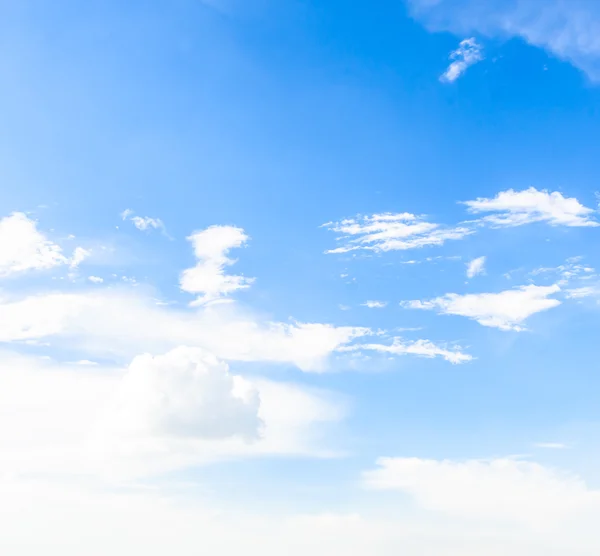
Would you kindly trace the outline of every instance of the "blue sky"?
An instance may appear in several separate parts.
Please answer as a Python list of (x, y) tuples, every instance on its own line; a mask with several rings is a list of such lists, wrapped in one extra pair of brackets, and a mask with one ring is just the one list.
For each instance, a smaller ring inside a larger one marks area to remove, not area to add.
[(451, 0), (380, 1), (374, 4), (312, 1), (236, 0), (157, 2), (25, 2), (4, 2), (0, 10), (0, 264), (0, 511), (11, 532), (0, 539), (4, 553), (29, 555), (48, 545), (63, 554), (196, 553), (327, 554), (598, 554), (594, 525), (600, 515), (600, 454), (596, 338), (600, 301), (597, 133), (600, 123), (600, 11), (592, 0)]

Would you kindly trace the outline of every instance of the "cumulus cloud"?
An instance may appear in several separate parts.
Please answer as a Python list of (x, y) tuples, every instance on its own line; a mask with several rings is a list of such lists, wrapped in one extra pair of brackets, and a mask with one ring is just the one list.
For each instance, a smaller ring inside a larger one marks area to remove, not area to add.
[(406, 213), (383, 213), (369, 216), (360, 216), (336, 222), (331, 222), (323, 225), (328, 229), (342, 235), (337, 240), (343, 242), (341, 246), (327, 251), (327, 253), (344, 253), (356, 250), (369, 250), (377, 252), (412, 249), (428, 246), (438, 246), (443, 244), (448, 240), (461, 239), (473, 232), (469, 228), (461, 226), (450, 228), (426, 221), (424, 217)]
[(377, 468), (364, 474), (365, 483), (372, 488), (382, 490), (395, 490), (409, 493), (421, 507), (438, 512), (478, 520), (485, 519), (506, 522), (516, 522), (531, 526), (550, 525), (563, 518), (593, 509), (600, 510), (600, 491), (590, 489), (581, 479), (576, 476), (545, 467), (535, 462), (506, 458), (458, 461), (411, 458), (380, 458), (377, 463)]
[(473, 33), (495, 38), (503, 38), (519, 37), (534, 46), (542, 48), (560, 59), (568, 61), (585, 72), (594, 81), (600, 80), (600, 44), (598, 40), (600, 33), (600, 8), (596, 0), (548, 0), (543, 3), (543, 10), (538, 2), (527, 0), (516, 0), (509, 2), (499, 0), (407, 0), (412, 15), (422, 22), (432, 31), (450, 31), (460, 36)]
[(91, 282), (96, 284), (100, 284), (104, 282), (104, 279), (100, 277), (94, 276), (89, 276), (88, 279)]
[(249, 440), (258, 440), (262, 424), (258, 415), (260, 403), (258, 390), (241, 377), (231, 375), (226, 364), (202, 349), (181, 346), (161, 355), (153, 356), (149, 354), (141, 355), (134, 358), (120, 382), (118, 390), (106, 418), (108, 428), (116, 435), (129, 439), (139, 437), (162, 437), (200, 439), (222, 439), (236, 436)]
[(482, 256), (472, 260), (467, 263), (467, 271), (466, 273), (468, 278), (470, 279), (480, 274), (485, 273), (485, 267), (486, 257)]
[(440, 357), (453, 364), (459, 364), (467, 362), (473, 359), (471, 355), (464, 353), (459, 348), (449, 349), (444, 346), (437, 345), (429, 340), (421, 339), (414, 341), (406, 341), (401, 338), (394, 338), (393, 343), (389, 345), (376, 343), (360, 344), (353, 345), (340, 348), (341, 351), (374, 351), (391, 355), (412, 355), (427, 358), (431, 358)]
[(449, 57), (452, 61), (440, 78), (441, 81), (451, 83), (457, 80), (460, 76), (464, 74), (469, 67), (484, 59), (481, 45), (477, 43), (476, 38), (469, 38), (461, 41), (458, 48), (452, 52)]
[(470, 318), (482, 325), (507, 330), (521, 331), (525, 330), (523, 323), (527, 318), (536, 313), (547, 310), (560, 305), (560, 301), (549, 296), (561, 291), (559, 285), (545, 286), (528, 285), (496, 293), (486, 293), (461, 295), (452, 293), (426, 301), (415, 300), (402, 303), (405, 307), (414, 309), (435, 310), (442, 314), (458, 315)]
[(180, 279), (181, 290), (191, 293), (200, 294), (196, 303), (206, 303), (227, 296), (236, 291), (248, 288), (255, 279), (238, 275), (230, 275), (225, 273), (226, 268), (236, 262), (227, 256), (230, 250), (244, 246), (249, 238), (242, 229), (232, 226), (212, 226), (187, 237), (193, 246), (198, 262), (194, 267), (184, 270)]
[(33, 473), (46, 476), (90, 474), (118, 478), (147, 476), (233, 458), (284, 455), (331, 457), (337, 455), (324, 441), (331, 427), (344, 418), (347, 412), (345, 401), (326, 391), (312, 390), (296, 384), (242, 377), (229, 371), (226, 365), (204, 351), (195, 348), (179, 347), (166, 354), (137, 356), (125, 370), (98, 364), (82, 368), (72, 364), (62, 365), (52, 360), (0, 352), (0, 407), (11, 419), (0, 419), (0, 485), (5, 475)]
[(583, 205), (575, 198), (566, 198), (559, 192), (550, 192), (546, 190), (538, 190), (531, 186), (528, 190), (516, 191), (511, 189), (498, 193), (494, 198), (478, 198), (474, 200), (464, 202), (470, 212), (475, 214), (488, 213), (495, 213), (482, 217), (481, 222), (494, 227), (511, 227), (538, 222), (545, 222), (553, 226), (584, 227), (594, 227), (600, 225), (592, 216), (595, 211)]
[(31, 270), (42, 270), (70, 263), (69, 259), (64, 255), (60, 246), (50, 240), (38, 230), (36, 222), (23, 213), (16, 212), (0, 220), (0, 276), (5, 276), (15, 273)]
[(367, 307), (370, 308), (384, 308), (387, 306), (387, 302), (383, 301), (371, 300), (369, 300), (362, 304), (362, 305)]

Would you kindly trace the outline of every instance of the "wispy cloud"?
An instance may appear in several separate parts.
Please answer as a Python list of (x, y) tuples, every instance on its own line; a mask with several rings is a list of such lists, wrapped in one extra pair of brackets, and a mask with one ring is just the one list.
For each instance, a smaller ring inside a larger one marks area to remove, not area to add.
[(475, 259), (467, 263), (467, 271), (466, 273), (468, 278), (470, 279), (476, 276), (485, 272), (485, 267), (486, 257), (482, 256)]
[(384, 308), (389, 304), (385, 301), (369, 300), (364, 303), (361, 305), (370, 308)]
[(327, 229), (343, 235), (337, 238), (343, 245), (327, 251), (327, 253), (344, 253), (356, 250), (369, 250), (377, 252), (412, 249), (428, 246), (439, 246), (450, 240), (462, 239), (474, 231), (465, 226), (447, 227), (427, 221), (425, 217), (407, 213), (382, 213), (368, 216), (358, 216), (354, 218), (345, 219), (339, 222), (330, 222), (324, 225)]
[(452, 293), (426, 301), (416, 300), (401, 303), (406, 308), (429, 310), (437, 310), (440, 314), (455, 315), (463, 316), (474, 320), (483, 326), (494, 327), (502, 330), (525, 331), (523, 323), (527, 318), (536, 313), (547, 310), (560, 305), (560, 301), (550, 297), (560, 291), (559, 285), (545, 286), (528, 285), (496, 293), (486, 293), (461, 295)]
[(482, 46), (478, 44), (475, 38), (469, 38), (461, 41), (458, 48), (450, 53), (449, 59), (453, 60), (446, 70), (439, 79), (443, 82), (452, 83), (465, 73), (469, 67), (484, 59), (482, 51)]
[(458, 364), (465, 363), (472, 360), (472, 356), (463, 352), (457, 347), (451, 349), (443, 345), (438, 345), (429, 340), (421, 339), (414, 341), (407, 341), (401, 338), (394, 338), (392, 344), (387, 345), (378, 343), (358, 344), (341, 347), (338, 351), (374, 351), (391, 355), (412, 355), (427, 358), (433, 358), (440, 357), (453, 364)]
[(594, 82), (600, 80), (600, 4), (595, 0), (546, 0), (542, 3), (528, 0), (501, 1), (495, 0), (407, 0), (413, 16), (423, 23), (432, 31), (450, 31), (460, 36), (473, 33), (491, 37), (519, 37), (530, 44), (544, 49), (556, 57), (570, 62), (587, 73)]
[(161, 219), (145, 216), (140, 216), (134, 215), (134, 211), (130, 209), (125, 209), (121, 214), (122, 220), (130, 220), (138, 230), (143, 231), (147, 231), (152, 229), (159, 230), (166, 234), (166, 229), (164, 224)]

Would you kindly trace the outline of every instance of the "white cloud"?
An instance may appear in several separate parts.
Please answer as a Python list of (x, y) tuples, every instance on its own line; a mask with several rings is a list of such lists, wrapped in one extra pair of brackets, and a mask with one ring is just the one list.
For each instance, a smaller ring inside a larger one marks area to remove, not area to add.
[(36, 222), (23, 213), (16, 212), (0, 220), (0, 276), (4, 276), (22, 271), (47, 269), (68, 263), (68, 259), (64, 255), (60, 246), (47, 239), (37, 228)]
[(543, 48), (556, 57), (570, 62), (587, 73), (592, 80), (598, 81), (600, 77), (600, 8), (596, 0), (545, 0), (541, 10), (539, 3), (529, 0), (516, 0), (509, 2), (498, 0), (408, 0), (412, 15), (421, 21), (432, 31), (450, 31), (458, 35), (475, 33), (496, 38), (520, 37), (531, 45)]
[(485, 272), (485, 267), (486, 257), (482, 256), (475, 259), (467, 263), (467, 276), (469, 279), (474, 277)]
[(308, 389), (298, 385), (230, 374), (226, 366), (200, 350), (181, 347), (169, 353), (154, 358), (147, 356), (136, 357), (125, 372), (118, 368), (95, 365), (83, 370), (75, 365), (61, 365), (52, 361), (0, 352), (0, 409), (5, 418), (0, 419), (0, 484), (3, 476), (35, 473), (42, 476), (97, 475), (115, 479), (147, 476), (233, 458), (279, 455), (298, 455), (316, 457), (331, 457), (337, 455), (324, 441), (328, 433), (327, 424), (334, 425), (346, 416), (346, 403), (328, 392)]
[(416, 309), (435, 310), (443, 314), (458, 315), (470, 318), (485, 326), (494, 327), (504, 330), (511, 330), (520, 331), (525, 330), (523, 323), (527, 318), (536, 313), (547, 310), (559, 305), (561, 301), (548, 297), (560, 291), (559, 285), (545, 286), (528, 285), (517, 288), (496, 293), (467, 294), (463, 295), (452, 293), (426, 301), (415, 300), (403, 303), (405, 307)]
[(458, 48), (452, 52), (449, 57), (452, 61), (445, 72), (439, 79), (443, 82), (455, 82), (460, 76), (464, 74), (469, 67), (484, 59), (481, 45), (477, 43), (476, 38), (469, 38), (461, 41)]
[(90, 257), (91, 251), (78, 246), (74, 251), (69, 264), (70, 268), (73, 269), (77, 268), (84, 260)]
[(161, 220), (156, 218), (135, 216), (131, 218), (131, 220), (136, 228), (142, 231), (145, 231), (151, 228), (156, 229), (164, 229), (164, 225)]
[(135, 216), (133, 210), (129, 209), (125, 209), (120, 215), (123, 221), (130, 220), (138, 230), (142, 231), (146, 231), (150, 229), (155, 229), (162, 230), (164, 233), (166, 230), (164, 223), (158, 218)]
[(553, 442), (539, 442), (534, 444), (535, 448), (550, 449), (559, 449), (557, 450), (567, 449), (568, 447), (567, 445), (563, 443)]
[(375, 351), (392, 355), (413, 355), (421, 357), (430, 358), (440, 357), (453, 364), (459, 364), (467, 362), (473, 359), (471, 355), (464, 353), (459, 348), (451, 349), (437, 345), (429, 340), (421, 339), (414, 341), (406, 341), (401, 338), (394, 338), (391, 345), (373, 343), (365, 344), (357, 344), (350, 346), (340, 348), (340, 351)]
[(362, 304), (362, 305), (367, 307), (370, 308), (384, 308), (386, 307), (388, 303), (384, 301), (370, 300), (369, 300)]
[(154, 356), (147, 354), (135, 357), (121, 380), (117, 393), (108, 413), (106, 426), (116, 435), (125, 437), (129, 441), (137, 437), (164, 437), (198, 439), (222, 439), (236, 436), (249, 440), (258, 440), (263, 423), (258, 416), (260, 401), (258, 391), (249, 383), (240, 377), (231, 375), (226, 364), (202, 349), (181, 346), (162, 355)]
[(329, 356), (340, 347), (359, 337), (371, 333), (367, 328), (345, 326), (339, 327), (321, 323), (286, 323), (265, 321), (242, 311), (233, 304), (217, 304), (189, 310), (157, 305), (153, 295), (146, 295), (141, 287), (138, 292), (131, 289), (95, 289), (89, 292), (37, 295), (11, 301), (0, 302), (0, 342), (52, 339), (52, 344), (81, 352), (86, 359), (90, 353), (104, 357), (130, 358), (142, 352), (161, 353), (182, 345), (207, 349), (222, 359), (241, 361), (258, 361), (293, 364), (306, 371), (326, 370)]
[(447, 240), (460, 239), (473, 232), (468, 227), (461, 227), (447, 228), (438, 224), (427, 222), (422, 216), (418, 216), (408, 213), (383, 213), (369, 216), (346, 219), (339, 222), (331, 222), (324, 225), (327, 229), (343, 235), (337, 239), (345, 242), (340, 247), (327, 251), (327, 253), (344, 253), (356, 250), (371, 250), (376, 252), (396, 250), (404, 250), (429, 246), (438, 246), (444, 244)]
[(558, 192), (550, 192), (546, 190), (538, 190), (531, 186), (528, 190), (516, 191), (511, 189), (499, 193), (493, 198), (478, 198), (474, 200), (464, 202), (470, 212), (475, 214), (490, 212), (495, 214), (483, 217), (480, 222), (496, 227), (517, 226), (537, 222), (545, 222), (553, 226), (588, 227), (596, 226), (600, 224), (591, 218), (594, 210), (584, 206), (575, 198), (567, 198)]
[(576, 288), (568, 289), (566, 292), (566, 297), (570, 299), (580, 299), (590, 297), (600, 297), (600, 288), (597, 284), (592, 286), (584, 286)]
[(376, 469), (365, 473), (364, 477), (367, 485), (374, 489), (403, 491), (413, 496), (418, 505), (425, 509), (470, 519), (520, 523), (536, 527), (553, 525), (562, 519), (589, 510), (600, 511), (600, 492), (589, 489), (581, 479), (576, 476), (545, 467), (537, 463), (508, 458), (458, 461), (411, 458), (380, 458)]
[(91, 282), (96, 284), (100, 284), (104, 282), (104, 279), (100, 277), (94, 276), (89, 276), (88, 279)]
[(230, 226), (212, 226), (187, 237), (193, 246), (198, 262), (194, 267), (184, 270), (180, 279), (181, 290), (191, 293), (201, 294), (196, 303), (204, 303), (216, 300), (237, 291), (250, 287), (254, 279), (238, 275), (229, 275), (225, 273), (225, 268), (236, 262), (228, 257), (228, 253), (231, 249), (243, 247), (249, 238), (241, 228)]

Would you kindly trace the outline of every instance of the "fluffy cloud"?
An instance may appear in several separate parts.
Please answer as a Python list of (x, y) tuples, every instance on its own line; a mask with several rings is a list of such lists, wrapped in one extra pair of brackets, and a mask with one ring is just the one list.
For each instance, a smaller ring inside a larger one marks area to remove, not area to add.
[(406, 341), (401, 338), (394, 338), (393, 343), (389, 345), (373, 343), (365, 344), (358, 344), (340, 348), (340, 351), (373, 351), (395, 355), (411, 355), (428, 358), (440, 357), (453, 364), (458, 364), (467, 362), (473, 359), (471, 355), (463, 353), (459, 348), (451, 349), (437, 345), (429, 340), (420, 339), (415, 341)]
[(536, 527), (554, 524), (558, 520), (592, 510), (600, 515), (600, 492), (588, 488), (580, 478), (548, 468), (534, 462), (505, 458), (486, 460), (451, 461), (447, 460), (430, 460), (415, 458), (380, 458), (376, 469), (365, 473), (364, 478), (367, 485), (373, 489), (403, 491), (413, 496), (416, 502), (423, 508), (465, 518), (520, 523)]
[(120, 435), (127, 437), (147, 436), (206, 439), (218, 439), (238, 436), (248, 440), (258, 440), (262, 424), (258, 416), (260, 398), (256, 389), (240, 377), (231, 375), (226, 364), (200, 348), (192, 348), (180, 346), (163, 355), (153, 356), (146, 354), (134, 358), (121, 382), (109, 415), (110, 426)]
[(531, 188), (525, 190), (517, 191), (511, 189), (498, 193), (494, 198), (478, 198), (474, 200), (464, 202), (470, 212), (475, 214), (486, 213), (495, 213), (484, 217), (479, 221), (494, 227), (512, 227), (537, 222), (545, 222), (553, 226), (588, 227), (596, 226), (600, 224), (591, 218), (594, 210), (584, 206), (575, 198), (565, 198), (561, 193)]
[(467, 270), (466, 274), (469, 279), (474, 277), (485, 272), (485, 267), (486, 257), (482, 256), (475, 259), (467, 263)]
[(92, 354), (103, 357), (126, 359), (143, 352), (162, 353), (180, 345), (205, 348), (224, 360), (257, 361), (293, 364), (306, 371), (318, 371), (326, 369), (329, 356), (339, 348), (357, 338), (370, 333), (369, 329), (358, 327), (339, 327), (322, 323), (287, 323), (263, 321), (239, 309), (233, 304), (220, 304), (185, 310), (157, 304), (153, 297), (142, 290), (107, 288), (81, 293), (59, 293), (33, 296), (0, 303), (0, 342), (8, 342), (52, 339), (54, 345), (78, 352), (87, 359)]
[(461, 41), (458, 48), (452, 52), (449, 57), (452, 61), (444, 73), (439, 79), (443, 82), (447, 82), (451, 83), (457, 80), (460, 76), (464, 74), (469, 67), (484, 59), (481, 45), (473, 38), (469, 38)]
[(463, 295), (452, 293), (426, 301), (415, 300), (403, 303), (403, 306), (414, 309), (436, 310), (441, 314), (458, 315), (470, 318), (485, 326), (494, 327), (504, 330), (511, 330), (520, 331), (524, 330), (523, 322), (533, 314), (559, 306), (561, 301), (548, 297), (560, 291), (559, 285), (544, 286), (529, 285), (496, 293), (467, 294)]
[(0, 276), (5, 276), (11, 274), (29, 270), (38, 270), (47, 269), (69, 263), (69, 259), (64, 255), (60, 246), (47, 239), (37, 228), (36, 222), (23, 213), (17, 212), (0, 220)]
[(438, 246), (444, 244), (447, 240), (460, 239), (473, 232), (469, 228), (463, 227), (446, 228), (438, 224), (427, 222), (422, 216), (418, 216), (408, 213), (384, 213), (369, 216), (346, 219), (339, 222), (331, 222), (324, 225), (327, 229), (343, 235), (337, 239), (344, 243), (340, 247), (327, 251), (327, 253), (343, 253), (355, 250), (369, 250), (377, 252), (418, 248), (426, 246)]
[(543, 11), (538, 2), (527, 0), (516, 0), (509, 2), (499, 0), (408, 0), (412, 15), (422, 22), (432, 31), (450, 31), (462, 36), (472, 33), (501, 38), (519, 37), (532, 45), (543, 48), (558, 58), (569, 61), (584, 71), (596, 82), (600, 79), (600, 8), (596, 0), (548, 0), (543, 3)]
[(187, 269), (181, 274), (180, 285), (182, 290), (187, 292), (202, 295), (198, 298), (197, 303), (204, 303), (216, 300), (237, 291), (250, 287), (254, 279), (238, 275), (229, 275), (225, 273), (225, 268), (235, 263), (235, 260), (230, 259), (227, 255), (230, 250), (244, 246), (249, 238), (241, 228), (230, 226), (213, 226), (193, 234), (187, 239), (192, 243), (198, 262), (193, 268)]
[(333, 426), (346, 416), (346, 402), (325, 391), (313, 390), (297, 385), (255, 378), (244, 378), (229, 372), (227, 366), (202, 350), (182, 347), (157, 357), (137, 356), (125, 371), (117, 367), (62, 365), (51, 360), (0, 352), (0, 406), (6, 418), (0, 419), (0, 484), (4, 476), (33, 473), (50, 477), (87, 474), (118, 478), (147, 476), (228, 459), (278, 455), (329, 457), (337, 455), (331, 448), (324, 448), (324, 439), (329, 432), (328, 425)]

